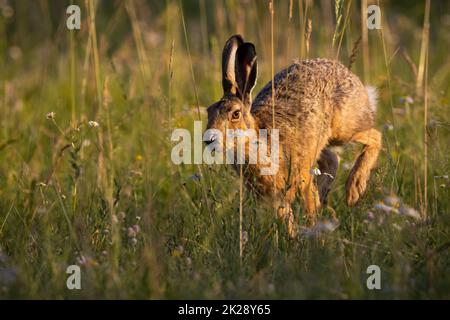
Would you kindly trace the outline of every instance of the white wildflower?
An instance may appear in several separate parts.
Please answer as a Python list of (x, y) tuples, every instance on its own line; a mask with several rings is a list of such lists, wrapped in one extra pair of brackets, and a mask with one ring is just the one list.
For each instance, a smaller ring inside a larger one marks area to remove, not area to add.
[(414, 99), (411, 96), (407, 95), (409, 96), (400, 97), (399, 102), (400, 100), (400, 103), (408, 104), (412, 104), (414, 103)]
[(389, 206), (394, 207), (399, 207), (400, 205), (401, 200), (396, 196), (394, 195), (390, 196), (388, 196), (383, 199), (384, 203)]
[(312, 167), (310, 170), (310, 174), (313, 175), (318, 176), (322, 174), (319, 168), (315, 167)]
[(367, 212), (367, 219), (370, 221), (374, 220), (375, 217), (373, 212), (372, 211), (368, 211), (370, 212)]
[(99, 126), (99, 123), (95, 121), (88, 121), (89, 128), (90, 127), (91, 127), (95, 128)]
[(135, 238), (137, 234), (134, 228), (133, 227), (129, 227), (127, 230), (127, 236), (130, 238)]
[(316, 223), (313, 227), (309, 228), (306, 228), (303, 232), (303, 234), (307, 237), (311, 237), (320, 235), (320, 234), (333, 232), (339, 225), (338, 221), (324, 220), (325, 221), (320, 221)]
[(89, 147), (91, 145), (91, 141), (88, 139), (84, 139), (82, 143), (82, 147)]
[(182, 255), (184, 251), (184, 247), (182, 245), (178, 245), (175, 249), (179, 252), (180, 255)]
[(392, 207), (384, 204), (383, 203), (379, 203), (374, 206), (374, 209), (381, 211), (383, 211), (385, 213), (398, 213), (398, 209)]
[(415, 103), (414, 102), (414, 101), (412, 97), (410, 96), (406, 96), (405, 98), (405, 102), (409, 104)]
[(405, 205), (401, 206), (399, 211), (400, 215), (405, 215), (403, 216), (411, 217), (415, 219), (420, 219), (421, 217), (419, 212), (413, 208), (409, 207)]
[(46, 114), (46, 119), (49, 119), (50, 120), (55, 118), (56, 113), (54, 112), (50, 112)]
[(136, 234), (138, 234), (140, 231), (140, 226), (136, 224), (131, 228), (133, 228)]

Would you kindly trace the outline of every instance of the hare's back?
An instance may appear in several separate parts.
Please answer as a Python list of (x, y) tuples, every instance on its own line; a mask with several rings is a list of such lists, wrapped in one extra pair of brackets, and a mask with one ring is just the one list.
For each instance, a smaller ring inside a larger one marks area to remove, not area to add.
[[(345, 102), (345, 100), (352, 99), (352, 95), (358, 95), (365, 94), (364, 86), (356, 75), (338, 61), (326, 59), (318, 58), (316, 59), (311, 59), (295, 61), (292, 65), (276, 74), (274, 78), (274, 96), (276, 112), (282, 112), (293, 116), (305, 112), (314, 112), (313, 108), (334, 107), (341, 107)], [(255, 98), (252, 107), (252, 113), (259, 114), (262, 112), (271, 114), (272, 102), (272, 81), (269, 81)], [(324, 104), (324, 98), (328, 103)]]

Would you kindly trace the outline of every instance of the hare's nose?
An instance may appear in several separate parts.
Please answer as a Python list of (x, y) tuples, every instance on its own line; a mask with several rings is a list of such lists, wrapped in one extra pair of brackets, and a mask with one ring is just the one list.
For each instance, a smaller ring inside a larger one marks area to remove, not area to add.
[(212, 143), (216, 140), (216, 135), (212, 134), (204, 140), (204, 142), (207, 146), (208, 145)]

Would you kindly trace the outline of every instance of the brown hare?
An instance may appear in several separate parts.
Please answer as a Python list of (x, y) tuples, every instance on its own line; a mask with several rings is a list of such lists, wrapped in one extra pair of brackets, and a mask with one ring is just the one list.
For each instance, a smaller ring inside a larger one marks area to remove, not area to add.
[[(275, 128), (279, 130), (279, 169), (276, 175), (260, 175), (259, 164), (245, 164), (243, 170), (246, 184), (256, 190), (258, 194), (271, 196), (280, 217), (287, 220), (289, 234), (294, 235), (296, 230), (291, 205), (298, 191), (307, 214), (308, 222), (313, 222), (321, 203), (325, 203), (330, 186), (336, 175), (338, 164), (338, 157), (327, 147), (353, 142), (363, 143), (364, 148), (352, 168), (346, 184), (346, 199), (348, 205), (353, 206), (365, 191), (368, 179), (377, 159), (381, 146), (381, 133), (373, 128), (376, 104), (376, 92), (371, 87), (366, 88), (356, 76), (339, 62), (326, 59), (311, 59), (297, 61), (287, 68), (275, 75), (273, 85), (270, 81), (253, 100), (251, 93), (257, 79), (257, 69), (256, 52), (254, 45), (244, 41), (240, 35), (234, 35), (225, 44), (222, 56), (222, 83), (224, 94), (222, 99), (209, 107), (207, 129), (217, 129), (225, 135), (227, 129), (253, 130), (265, 129), (269, 132)], [(317, 180), (312, 169), (317, 165), (319, 169), (316, 172)], [(210, 144), (214, 139), (206, 138), (205, 143)], [(272, 86), (274, 91), (272, 106)]]

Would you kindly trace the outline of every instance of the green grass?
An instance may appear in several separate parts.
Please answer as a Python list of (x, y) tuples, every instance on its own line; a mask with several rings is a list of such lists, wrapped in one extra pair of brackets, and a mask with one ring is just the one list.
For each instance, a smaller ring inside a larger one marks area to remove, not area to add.
[[(383, 132), (384, 146), (367, 192), (356, 208), (345, 206), (344, 184), (349, 172), (348, 166), (361, 148), (351, 145), (342, 150), (341, 163), (329, 202), (340, 223), (335, 231), (312, 237), (289, 238), (284, 225), (274, 219), (270, 205), (257, 201), (249, 191), (243, 192), (243, 228), (248, 234), (241, 263), (239, 255), (239, 179), (231, 168), (172, 164), (170, 135), (174, 128), (192, 128), (199, 107), (201, 119), (206, 120), (204, 108), (221, 97), (220, 62), (222, 44), (233, 33), (240, 32), (257, 46), (260, 72), (256, 92), (271, 78), (270, 10), (267, 3), (247, 1), (168, 1), (96, 2), (96, 26), (88, 24), (88, 9), (83, 1), (72, 1), (82, 8), (82, 30), (70, 32), (65, 27), (66, 1), (13, 1), (14, 15), (0, 15), (0, 298), (372, 298), (450, 298), (449, 253), (450, 230), (449, 133), (450, 71), (448, 26), (449, 4), (432, 1), (428, 65), (428, 160), (424, 160), (424, 98), (416, 92), (416, 79), (398, 49), (401, 45), (419, 68), (424, 3), (380, 1), (383, 15), (383, 32), (369, 31), (369, 79), (380, 91), (377, 126)], [(340, 31), (334, 48), (332, 44), (335, 31), (334, 5), (307, 7), (307, 18), (313, 20), (309, 56), (335, 57), (340, 42), (339, 59), (347, 65), (354, 43), (361, 34), (359, 1), (344, 1)], [(298, 1), (274, 1), (274, 67), (275, 73), (300, 55), (305, 2), (300, 13)], [(392, 193), (427, 218), (418, 220), (395, 214), (385, 214), (372, 208)], [(66, 267), (74, 263), (82, 267), (82, 291), (66, 289)], [(381, 266), (381, 290), (366, 289), (366, 268), (373, 264)], [(361, 47), (351, 70), (364, 79)], [(296, 201), (296, 220), (301, 223), (302, 209)], [(329, 219), (332, 211), (325, 208), (318, 218)], [(427, 166), (428, 184), (424, 192), (424, 167)], [(185, 35), (179, 5), (184, 9)], [(99, 122), (99, 127), (88, 126), (88, 120)], [(96, 33), (96, 44), (89, 36), (89, 30)], [(408, 104), (401, 99), (408, 95), (414, 100)], [(45, 116), (54, 111), (54, 120)], [(369, 210), (376, 218), (367, 219)]]

